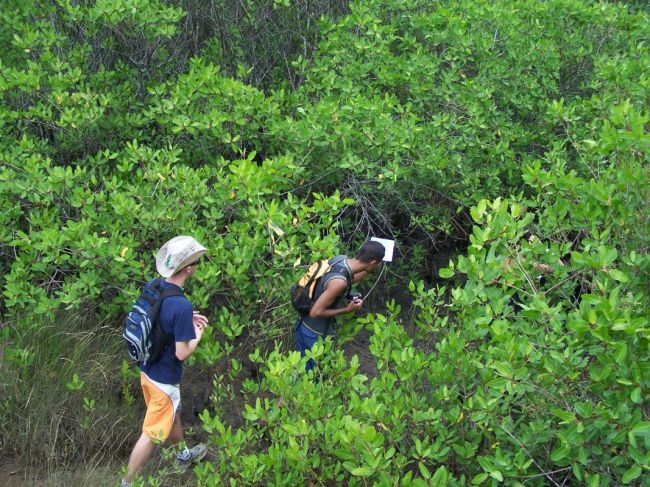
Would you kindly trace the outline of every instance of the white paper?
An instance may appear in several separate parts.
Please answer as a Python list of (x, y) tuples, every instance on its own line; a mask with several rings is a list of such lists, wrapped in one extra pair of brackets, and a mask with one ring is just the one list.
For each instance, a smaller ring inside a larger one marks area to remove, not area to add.
[(385, 253), (383, 261), (388, 262), (392, 262), (393, 257), (393, 253), (395, 245), (395, 240), (384, 239), (375, 237), (371, 237), (371, 241), (376, 241), (382, 244), (386, 248)]

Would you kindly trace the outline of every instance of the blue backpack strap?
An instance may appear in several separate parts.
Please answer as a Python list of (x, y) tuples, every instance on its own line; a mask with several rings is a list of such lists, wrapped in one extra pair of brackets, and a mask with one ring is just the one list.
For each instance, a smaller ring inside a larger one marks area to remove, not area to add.
[(154, 297), (147, 294), (143, 296), (152, 306), (151, 316), (157, 320), (157, 319), (163, 300), (168, 297), (175, 296), (184, 296), (183, 292), (175, 286), (169, 287), (162, 289), (163, 279), (155, 279), (146, 283), (146, 287), (153, 290), (156, 294), (160, 294), (160, 298), (154, 302)]

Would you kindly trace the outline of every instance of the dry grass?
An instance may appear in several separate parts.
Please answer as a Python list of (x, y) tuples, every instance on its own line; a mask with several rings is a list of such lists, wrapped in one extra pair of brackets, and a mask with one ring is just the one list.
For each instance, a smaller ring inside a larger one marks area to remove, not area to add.
[[(119, 485), (120, 473), (139, 434), (144, 409), (136, 371), (132, 368), (126, 374), (120, 370), (126, 355), (119, 323), (96, 320), (91, 312), (62, 315), (56, 321), (43, 323), (4, 323), (0, 336), (0, 484), (15, 487), (112, 486)], [(145, 469), (146, 485), (183, 487), (195, 484), (192, 473), (175, 471), (169, 453), (161, 448)], [(83, 384), (78, 390), (69, 386), (75, 373)]]
[[(64, 315), (54, 322), (41, 324), (9, 323), (2, 336), (0, 370), (0, 395), (3, 399), (0, 405), (0, 437), (3, 457), (18, 458), (23, 466), (42, 472), (58, 471), (69, 465), (79, 465), (90, 474), (98, 468), (125, 456), (135, 440), (141, 411), (139, 403), (127, 404), (124, 392), (136, 393), (132, 387), (138, 384), (121, 377), (120, 364), (124, 356), (119, 324), (93, 321), (90, 313)], [(72, 382), (75, 373), (84, 384), (77, 390), (67, 385)], [(66, 485), (92, 485), (96, 483), (74, 483)]]
[[(33, 468), (25, 469), (12, 460), (4, 463), (0, 462), (0, 485), (7, 487), (67, 487), (72, 486), (95, 487), (115, 487), (119, 484), (121, 463), (91, 464), (81, 463), (51, 471), (44, 470), (40, 471)], [(187, 487), (196, 485), (192, 472), (184, 472), (174, 471), (170, 466), (169, 460), (162, 455), (157, 455), (146, 469), (145, 474), (148, 478), (144, 481), (144, 485), (156, 485), (160, 487)]]

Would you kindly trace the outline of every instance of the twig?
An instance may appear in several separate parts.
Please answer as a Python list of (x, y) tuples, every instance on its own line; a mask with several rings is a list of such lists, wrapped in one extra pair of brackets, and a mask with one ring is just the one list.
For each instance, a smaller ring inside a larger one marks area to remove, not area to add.
[(564, 468), (547, 472), (524, 477), (524, 482), (543, 476), (562, 472), (569, 470), (573, 467), (566, 467)]
[(532, 290), (532, 294), (537, 294), (537, 289), (531, 279), (529, 275), (526, 271), (521, 264), (519, 260), (519, 254), (517, 251), (517, 258), (514, 257), (513, 254), (508, 246), (505, 246), (506, 250), (519, 269), (523, 274), (525, 278)]
[(545, 476), (551, 483), (557, 487), (562, 487), (549, 475), (554, 472), (544, 472), (540, 465), (539, 465), (535, 459), (526, 448), (521, 441), (517, 439), (514, 435), (504, 428), (503, 426), (499, 425), (499, 427), (513, 439), (517, 442), (517, 443), (531, 459), (540, 471), (540, 476)]
[(573, 278), (578, 276), (587, 271), (583, 269), (572, 273), (564, 279), (560, 281), (556, 284), (544, 292), (548, 293), (552, 291), (559, 286)]

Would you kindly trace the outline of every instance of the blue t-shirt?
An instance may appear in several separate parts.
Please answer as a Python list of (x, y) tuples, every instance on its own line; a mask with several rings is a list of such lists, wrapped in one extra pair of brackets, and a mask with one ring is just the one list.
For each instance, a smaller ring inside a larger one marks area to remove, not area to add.
[[(161, 306), (159, 317), (161, 329), (165, 333), (173, 336), (172, 342), (162, 353), (161, 357), (156, 361), (140, 368), (144, 373), (153, 380), (164, 384), (180, 384), (182, 376), (183, 362), (176, 357), (176, 351), (175, 342), (185, 342), (196, 338), (192, 319), (193, 311), (190, 301), (183, 296), (171, 296), (164, 299)], [(163, 282), (163, 290), (167, 287), (179, 287), (167, 282)]]

